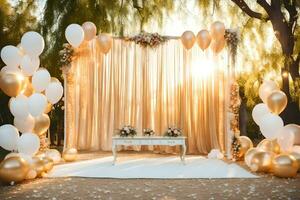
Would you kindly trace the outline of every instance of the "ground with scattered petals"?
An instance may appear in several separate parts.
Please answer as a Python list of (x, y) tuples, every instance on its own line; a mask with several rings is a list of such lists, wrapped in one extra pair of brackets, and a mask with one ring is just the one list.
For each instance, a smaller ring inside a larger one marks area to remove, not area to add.
[[(29, 181), (14, 186), (0, 185), (0, 200), (13, 199), (17, 200), (28, 199), (32, 200), (37, 199), (48, 199), (53, 200), (70, 199), (103, 199), (122, 200), (147, 199), (151, 200), (184, 199), (271, 199), (300, 199), (300, 173), (297, 178), (291, 179), (284, 179), (276, 178), (270, 175), (261, 175), (261, 178), (253, 179), (172, 179), (168, 180), (162, 179), (107, 179), (85, 178), (46, 178)], [(80, 155), (80, 161), (89, 157), (85, 155)]]

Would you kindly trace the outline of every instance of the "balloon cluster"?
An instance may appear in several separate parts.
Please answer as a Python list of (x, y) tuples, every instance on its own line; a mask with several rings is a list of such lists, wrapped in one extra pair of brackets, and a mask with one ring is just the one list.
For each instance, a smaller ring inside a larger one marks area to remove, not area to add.
[(187, 50), (191, 49), (196, 41), (201, 49), (204, 51), (205, 50), (210, 46), (211, 46), (212, 51), (216, 54), (220, 52), (224, 48), (225, 44), (225, 27), (223, 23), (218, 21), (215, 21), (211, 26), (211, 28), (210, 32), (207, 30), (202, 30), (198, 32), (197, 36), (196, 37), (192, 31), (185, 31), (181, 36), (181, 41), (183, 45)]
[(245, 155), (245, 161), (252, 171), (263, 172), (270, 172), (279, 177), (292, 177), (296, 176), (300, 166), (300, 145), (300, 134), (300, 126), (295, 124), (289, 124), (285, 126), (280, 116), (278, 116), (285, 108), (287, 104), (287, 98), (284, 92), (280, 91), (278, 85), (274, 82), (269, 80), (265, 80), (259, 89), (259, 95), (263, 102), (255, 106), (252, 112), (252, 116), (256, 124), (259, 125), (261, 133), (267, 138), (260, 142), (256, 148), (249, 149)]
[[(66, 28), (65, 32), (65, 36), (67, 40), (74, 48), (78, 48), (84, 41), (90, 41), (96, 38), (97, 30), (97, 29), (94, 23), (90, 22), (84, 22), (81, 27), (79, 24), (71, 24)], [(98, 35), (98, 42), (100, 49), (102, 53), (107, 54), (110, 50), (112, 46), (112, 38), (109, 34), (103, 33), (102, 33)]]
[[(14, 125), (7, 124), (0, 126), (0, 146), (8, 151), (19, 152), (9, 154), (10, 158), (3, 161), (0, 166), (0, 179), (9, 182), (18, 182), (27, 177), (27, 173), (30, 172), (30, 177), (34, 177), (32, 170), (35, 170), (35, 166), (33, 156), (39, 151), (40, 145), (40, 140), (39, 136), (44, 135), (50, 126), (50, 120), (47, 114), (51, 109), (53, 104), (57, 103), (61, 98), (63, 94), (63, 87), (57, 78), (51, 77), (47, 69), (40, 67), (40, 61), (39, 57), (44, 48), (44, 39), (39, 33), (31, 31), (26, 33), (21, 37), (21, 42), (17, 47), (10, 45), (3, 47), (1, 51), (1, 58), (7, 66), (2, 68), (0, 74), (0, 88), (5, 94), (11, 97), (9, 101), (9, 107), (10, 111), (14, 117)], [(46, 161), (51, 163), (50, 158)]]

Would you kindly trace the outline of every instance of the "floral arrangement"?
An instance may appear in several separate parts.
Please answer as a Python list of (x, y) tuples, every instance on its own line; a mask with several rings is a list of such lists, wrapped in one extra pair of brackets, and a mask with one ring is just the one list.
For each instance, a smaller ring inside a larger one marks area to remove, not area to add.
[(165, 135), (165, 136), (170, 137), (177, 137), (182, 135), (181, 129), (174, 127), (169, 127), (166, 132)]
[(128, 41), (133, 41), (137, 44), (142, 45), (140, 46), (145, 47), (150, 46), (148, 47), (154, 48), (163, 43), (168, 40), (167, 39), (167, 38), (162, 36), (157, 33), (149, 33), (143, 32), (138, 35), (132, 37), (126, 38), (124, 39)]
[(234, 65), (236, 61), (237, 50), (237, 48), (239, 41), (239, 37), (237, 31), (231, 29), (227, 29), (225, 30), (225, 34), (224, 36), (228, 47), (230, 52), (233, 63)]
[(134, 127), (130, 126), (124, 126), (123, 128), (119, 130), (119, 133), (120, 137), (133, 137), (137, 135), (136, 129)]
[(239, 90), (239, 86), (236, 82), (232, 84), (231, 83), (230, 90), (230, 102), (229, 109), (230, 111), (233, 115), (232, 119), (230, 121), (230, 130), (231, 130), (236, 134), (240, 132), (239, 129), (239, 115), (240, 103)]
[(235, 161), (239, 159), (239, 157), (241, 145), (238, 138), (234, 135), (232, 139), (231, 148), (232, 160)]
[(60, 65), (63, 66), (69, 66), (73, 59), (75, 51), (74, 53), (74, 51), (73, 47), (68, 43), (64, 43), (63, 45), (63, 49), (59, 51), (60, 61)]
[(149, 128), (143, 130), (143, 135), (146, 136), (151, 136), (155, 134), (155, 132), (151, 129), (147, 129)]

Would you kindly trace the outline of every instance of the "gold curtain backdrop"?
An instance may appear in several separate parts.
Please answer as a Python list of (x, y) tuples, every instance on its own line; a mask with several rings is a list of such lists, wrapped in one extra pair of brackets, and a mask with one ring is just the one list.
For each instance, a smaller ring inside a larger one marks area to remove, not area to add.
[[(69, 70), (65, 75), (65, 148), (74, 147), (80, 150), (102, 150), (111, 151), (112, 136), (116, 134), (118, 129), (125, 125), (133, 125), (141, 136), (143, 128), (152, 128), (157, 135), (163, 135), (169, 126), (180, 127), (187, 138), (188, 153), (207, 153), (214, 148), (219, 148), (223, 150), (228, 147), (228, 107), (230, 74), (228, 68), (228, 55), (226, 49), (216, 56), (209, 51), (204, 52), (195, 44), (191, 50), (185, 51), (179, 39), (172, 39), (153, 49), (149, 47), (144, 48), (134, 43), (115, 38), (110, 52), (103, 56), (96, 40), (83, 44), (78, 51), (79, 56), (73, 61)], [(151, 150), (173, 152), (176, 148), (157, 146), (149, 148)]]

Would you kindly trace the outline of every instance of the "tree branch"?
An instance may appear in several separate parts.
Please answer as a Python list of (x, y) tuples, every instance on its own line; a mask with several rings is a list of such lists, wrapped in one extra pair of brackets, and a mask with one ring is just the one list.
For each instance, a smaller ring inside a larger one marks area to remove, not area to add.
[(233, 2), (245, 13), (249, 16), (249, 17), (258, 19), (268, 21), (269, 19), (269, 17), (267, 17), (267, 18), (263, 16), (264, 15), (258, 12), (256, 12), (250, 9), (250, 8), (244, 0), (232, 0), (232, 2)]
[(291, 29), (292, 32), (294, 32), (297, 22), (298, 17), (298, 13), (296, 7), (296, 0), (290, 2), (286, 1), (283, 1), (284, 5), (284, 6), (289, 13), (290, 16), (288, 24), (290, 29)]
[(267, 0), (257, 0), (257, 2), (260, 6), (264, 8), (264, 9), (267, 13), (269, 16), (271, 11), (271, 6), (265, 1)]

